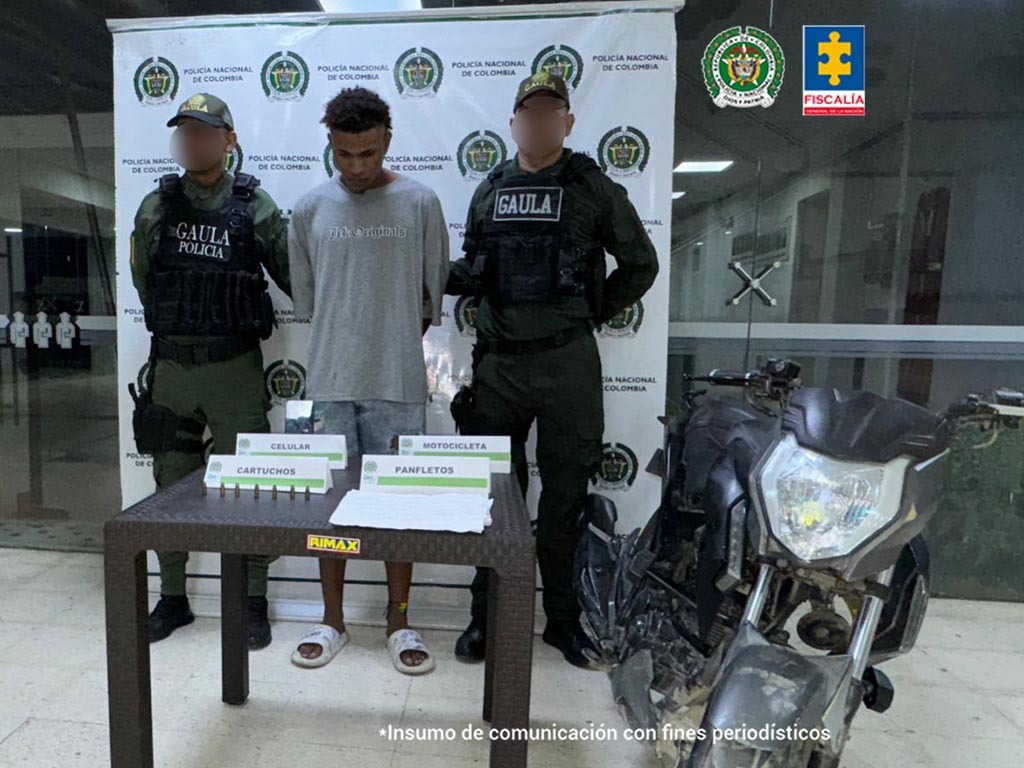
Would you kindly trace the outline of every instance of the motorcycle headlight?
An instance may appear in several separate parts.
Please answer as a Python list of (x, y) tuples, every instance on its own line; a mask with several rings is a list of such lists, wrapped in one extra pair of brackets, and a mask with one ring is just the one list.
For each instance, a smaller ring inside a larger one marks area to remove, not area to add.
[(773, 533), (793, 554), (805, 561), (810, 561), (848, 555), (872, 535), (893, 520), (900, 510), (904, 477), (910, 459), (898, 458), (885, 464), (837, 460), (801, 447), (793, 435), (787, 434), (770, 455), (763, 466), (759, 479), (767, 519)]

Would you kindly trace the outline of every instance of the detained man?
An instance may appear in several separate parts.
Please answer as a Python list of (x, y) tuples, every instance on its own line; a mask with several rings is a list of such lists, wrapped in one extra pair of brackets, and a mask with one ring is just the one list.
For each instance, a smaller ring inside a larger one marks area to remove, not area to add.
[[(326, 433), (345, 434), (351, 461), (364, 455), (394, 452), (399, 434), (424, 434), (427, 387), (422, 338), (431, 324), (440, 326), (442, 299), (449, 269), (449, 240), (440, 201), (429, 187), (383, 166), (393, 136), (390, 109), (380, 96), (364, 88), (344, 89), (327, 104), (323, 118), (338, 173), (297, 201), (290, 223), (289, 255), (296, 316), (311, 318), (307, 391)], [(295, 665), (318, 668), (330, 662), (348, 642), (343, 606), (346, 560), (321, 559), (320, 568), (324, 607), (323, 622), (309, 630), (291, 657)], [(407, 675), (430, 672), (435, 663), (422, 637), (407, 625), (412, 563), (385, 563), (388, 588), (386, 642), (394, 667)]]

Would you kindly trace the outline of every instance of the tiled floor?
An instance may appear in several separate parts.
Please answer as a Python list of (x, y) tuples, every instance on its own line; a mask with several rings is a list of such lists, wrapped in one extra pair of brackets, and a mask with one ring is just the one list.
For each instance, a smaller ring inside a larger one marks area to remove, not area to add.
[[(482, 667), (457, 664), (451, 654), (455, 633), (430, 632), (428, 638), (438, 659), (438, 670), (422, 678), (402, 677), (391, 669), (384, 650), (382, 628), (352, 627), (353, 643), (326, 669), (305, 672), (290, 665), (288, 655), (305, 627), (290, 623), (275, 624), (275, 644), (251, 657), (251, 696), (247, 705), (238, 709), (220, 704), (218, 623), (204, 618), (152, 650), (156, 765), (168, 768), (274, 768), (354, 765), (360, 768), (464, 768), (487, 765), (485, 744), (465, 740), (408, 743), (380, 737), (380, 729), (481, 726)], [(98, 768), (108, 765), (106, 693), (101, 562), (98, 556), (0, 550), (0, 768)], [(917, 650), (887, 667), (898, 689), (895, 706), (886, 714), (861, 713), (843, 765), (852, 768), (974, 768), (1017, 768), (1024, 734), (1024, 605), (934, 600)], [(622, 724), (611, 703), (606, 677), (575, 670), (538, 640), (535, 653), (532, 711), (533, 726), (602, 724), (621, 732)], [(530, 766), (655, 768), (659, 764), (647, 747), (632, 743), (540, 741), (530, 746)]]

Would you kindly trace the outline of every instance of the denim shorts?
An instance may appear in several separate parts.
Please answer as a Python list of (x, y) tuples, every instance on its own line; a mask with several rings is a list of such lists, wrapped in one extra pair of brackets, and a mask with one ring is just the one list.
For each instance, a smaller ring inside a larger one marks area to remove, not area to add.
[(346, 435), (346, 449), (351, 457), (365, 454), (380, 454), (397, 453), (397, 438), (402, 435), (423, 435), (426, 427), (425, 403), (405, 403), (381, 400), (365, 400), (361, 401), (315, 401), (313, 408), (313, 418), (317, 432)]

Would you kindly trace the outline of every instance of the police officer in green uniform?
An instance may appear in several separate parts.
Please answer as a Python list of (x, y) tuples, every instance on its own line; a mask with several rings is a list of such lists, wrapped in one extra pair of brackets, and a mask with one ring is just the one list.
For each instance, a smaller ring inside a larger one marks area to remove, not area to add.
[[(586, 667), (578, 604), (572, 588), (571, 566), (578, 537), (578, 519), (593, 469), (601, 457), (604, 424), (601, 364), (593, 330), (635, 302), (651, 287), (658, 270), (656, 252), (624, 189), (605, 176), (593, 160), (562, 147), (574, 124), (564, 80), (542, 72), (521, 82), (515, 99), (511, 129), (518, 151), (516, 157), (495, 169), (477, 188), (471, 202), (463, 247), (466, 256), (453, 264), (446, 292), (478, 297), (473, 382), (454, 399), (452, 412), (462, 434), (510, 435), (517, 478), (525, 494), (528, 478), (524, 447), (533, 421), (537, 422), (537, 462), (542, 484), (537, 523), (537, 545), (547, 625), (542, 639), (560, 650), (569, 662)], [(465, 662), (483, 659), (486, 624), (486, 571), (479, 570), (473, 584), (472, 622), (456, 643), (456, 656)], [(614, 257), (617, 267), (609, 276), (605, 274), (606, 252)]]
[[(203, 432), (209, 426), (216, 452), (234, 453), (238, 432), (269, 432), (260, 340), (269, 338), (275, 324), (264, 267), (281, 289), (290, 295), (287, 249), (287, 224), (275, 203), (252, 175), (226, 172), (226, 156), (235, 149), (234, 121), (225, 102), (209, 94), (196, 94), (183, 103), (167, 126), (175, 128), (172, 141), (175, 158), (187, 173), (161, 177), (158, 189), (145, 196), (137, 213), (132, 238), (131, 270), (152, 338), (146, 388), (136, 394), (134, 425), (139, 452), (153, 454), (155, 481), (162, 488), (204, 465)], [(160, 552), (161, 598), (148, 620), (149, 640), (154, 643), (194, 620), (186, 594), (186, 552)], [(266, 595), (270, 558), (260, 556), (249, 559), (249, 648), (265, 648), (271, 641)]]

